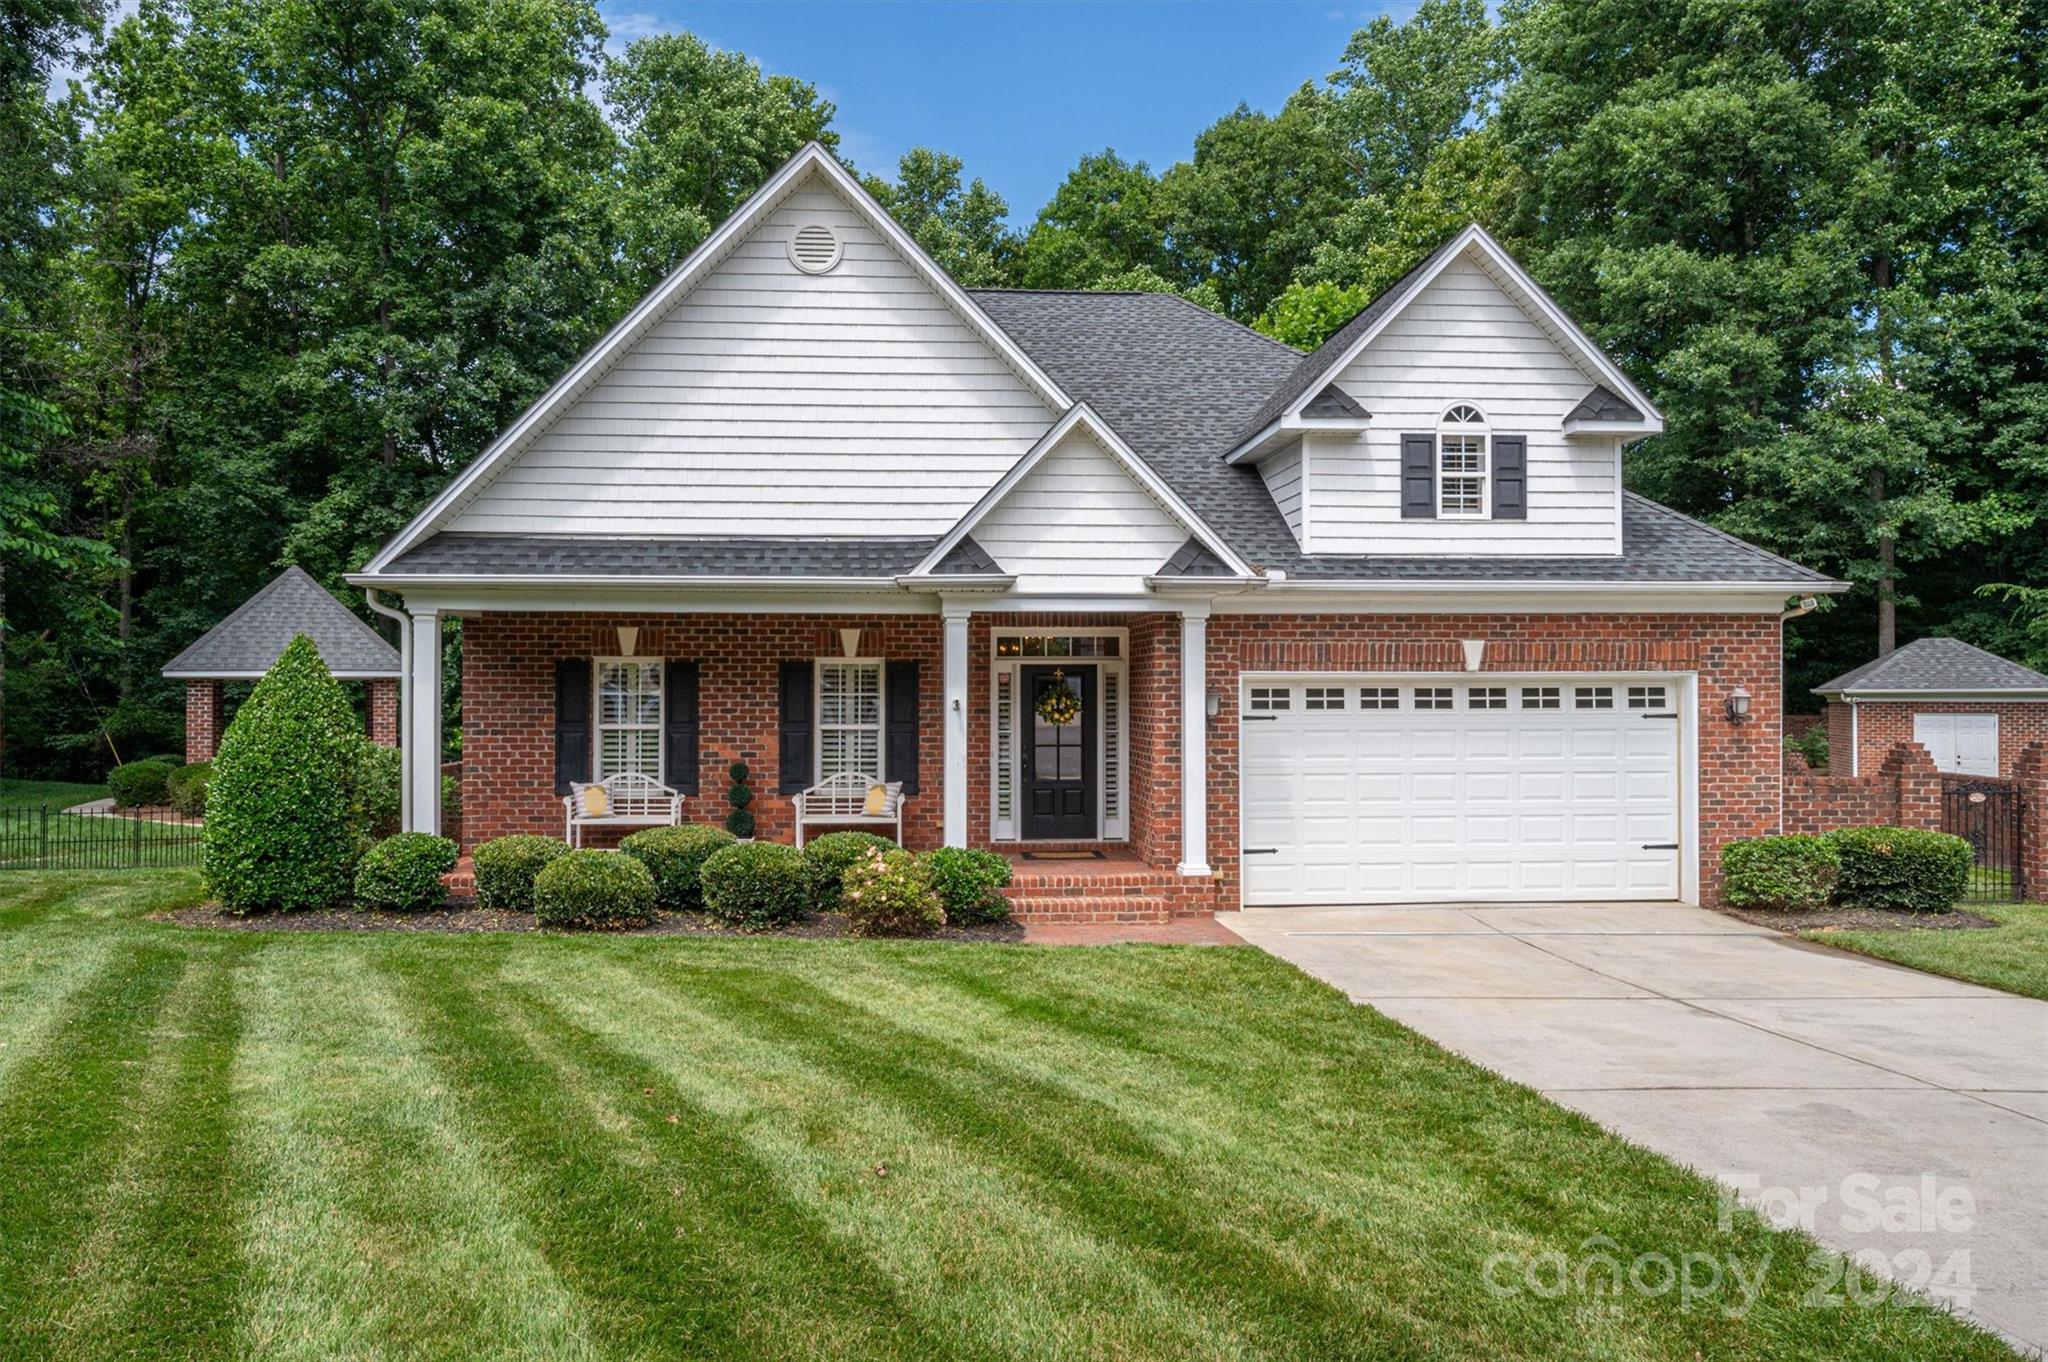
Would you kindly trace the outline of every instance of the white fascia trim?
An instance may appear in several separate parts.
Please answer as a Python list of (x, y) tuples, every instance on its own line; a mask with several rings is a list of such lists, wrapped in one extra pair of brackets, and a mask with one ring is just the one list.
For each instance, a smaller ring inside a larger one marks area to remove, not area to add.
[(1495, 580), (1473, 579), (1441, 580), (1379, 579), (1306, 580), (1291, 578), (1272, 584), (1271, 592), (1281, 594), (1350, 592), (1456, 594), (1475, 593), (1587, 594), (1624, 593), (1657, 594), (1744, 593), (1780, 597), (1847, 591), (1849, 583), (1726, 581), (1647, 582), (1639, 581), (1585, 582), (1517, 579)]
[(1575, 420), (1567, 419), (1561, 426), (1562, 433), (1568, 438), (1583, 436), (1608, 436), (1639, 437), (1661, 433), (1663, 426), (1661, 422)]
[(1849, 701), (1853, 703), (1893, 702), (1981, 703), (2048, 703), (2048, 690), (2033, 689), (2002, 691), (1933, 690), (1898, 690), (1834, 692), (1814, 692), (1824, 699)]
[(1270, 583), (1262, 577), (1174, 576), (1146, 576), (1143, 580), (1148, 588), (1162, 595), (1212, 596), (1222, 594), (1234, 594), (1265, 588)]
[(433, 575), (379, 575), (367, 573), (345, 575), (344, 579), (354, 585), (396, 591), (448, 588), (543, 591), (595, 587), (626, 591), (730, 590), (797, 591), (889, 591), (897, 585), (894, 578), (693, 576), (554, 574), (532, 577)]
[(897, 585), (911, 591), (958, 592), (995, 592), (1010, 589), (1016, 582), (1015, 575), (997, 574), (909, 574), (895, 578)]
[(1139, 485), (1238, 576), (1258, 575), (1121, 439), (1085, 402), (1074, 403), (989, 491), (946, 534), (910, 575), (920, 577), (934, 574), (939, 563), (1076, 427), (1085, 423), (1088, 433)]
[(807, 143), (613, 327), (405, 527), (372, 558), (363, 571), (375, 574), (438, 527), (443, 518), (546, 426), (654, 322), (687, 294), (736, 242), (777, 206), (803, 176), (816, 171), (830, 181), (852, 206), (1005, 361), (1053, 411), (1066, 409), (1072, 400), (927, 254), (819, 142)]
[(1285, 434), (1280, 421), (1276, 419), (1229, 453), (1224, 461), (1228, 467), (1247, 462), (1255, 463), (1264, 457), (1283, 448), (1288, 441), (1277, 438)]
[[(179, 680), (203, 680), (254, 681), (263, 679), (268, 673), (263, 671), (167, 671), (160, 674), (166, 679)], [(343, 681), (402, 680), (402, 673), (391, 671), (349, 671), (344, 670), (330, 672), (334, 679)]]

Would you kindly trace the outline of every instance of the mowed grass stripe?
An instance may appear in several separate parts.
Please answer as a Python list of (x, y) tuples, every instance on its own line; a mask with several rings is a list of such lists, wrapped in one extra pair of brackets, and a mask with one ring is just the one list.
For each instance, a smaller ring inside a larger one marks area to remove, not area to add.
[(471, 1127), (426, 1053), (415, 1018), (379, 972), (328, 942), (273, 942), (246, 980), (247, 1035), (236, 1065), (234, 1088), (246, 1149), (246, 1249), (253, 1272), (241, 1322), (243, 1354), (268, 1358), (542, 1357), (570, 1362), (602, 1355), (588, 1343), (578, 1302), (557, 1282), (532, 1242), (532, 1227), (478, 1151), (485, 1134)]
[[(696, 1001), (708, 972), (645, 958), (638, 962), (581, 961), (574, 987), (545, 990), (553, 1012), (635, 1063), (652, 1067), (692, 1107), (739, 1126), (780, 1191), (893, 1282), (898, 1297), (936, 1332), (1000, 1347), (1013, 1355), (1240, 1357), (1247, 1351), (1230, 1322), (1153, 1275), (1142, 1258), (1040, 1195), (1009, 1163), (934, 1134), (916, 1111), (876, 1098), (844, 1071), (812, 1062), (795, 1046)], [(522, 973), (509, 980), (523, 990), (541, 992), (542, 982)], [(675, 1035), (691, 1038), (686, 1048), (665, 1041)], [(736, 967), (721, 961), (715, 972), (730, 975)]]
[(91, 1199), (92, 1230), (60, 1282), (53, 1274), (27, 1312), (48, 1317), (71, 1357), (228, 1356), (240, 1282), (232, 1166), (232, 1105), (228, 1081), (239, 1028), (232, 973), (249, 942), (187, 950), (184, 971), (152, 1025), (134, 1102), (129, 1104), (118, 1157)]
[(120, 871), (5, 871), (6, 894), (0, 898), (0, 930), (9, 932), (42, 924), (71, 933), (75, 939), (87, 934), (81, 929), (123, 922), (139, 914), (195, 905), (204, 899), (203, 881), (198, 869)]
[(140, 1127), (136, 1118), (156, 1021), (186, 970), (186, 958), (175, 942), (156, 945), (128, 942), (109, 952), (98, 969), (58, 999), (25, 1058), (14, 1064), (0, 1101), (0, 1358), (71, 1356), (58, 1311), (49, 1308), (45, 1292), (68, 1280), (95, 1222), (78, 1208), (91, 1205)]
[(414, 957), (401, 965), (415, 1003), (436, 1012), (446, 1072), (472, 1108), (474, 1124), (499, 1135), (486, 1149), (506, 1180), (520, 1184), (539, 1215), (540, 1243), (559, 1274), (587, 1302), (595, 1336), (623, 1354), (659, 1341), (659, 1355), (727, 1357), (971, 1357), (998, 1355), (968, 1339), (935, 1339), (855, 1249), (838, 1242), (802, 1205), (785, 1198), (746, 1126), (693, 1103), (653, 1068), (611, 1050), (564, 1020), (545, 994), (473, 967)]

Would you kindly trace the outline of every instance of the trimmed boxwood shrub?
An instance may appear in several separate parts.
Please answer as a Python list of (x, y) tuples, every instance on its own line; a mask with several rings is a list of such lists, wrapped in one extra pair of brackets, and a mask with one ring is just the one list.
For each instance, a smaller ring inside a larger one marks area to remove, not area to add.
[(1012, 866), (1004, 856), (984, 850), (946, 847), (924, 852), (919, 858), (942, 905), (947, 921), (959, 926), (1004, 922), (1010, 918), (1009, 901), (1000, 891), (1012, 881)]
[(947, 917), (927, 869), (912, 853), (898, 849), (885, 852), (870, 848), (843, 871), (842, 904), (853, 934), (865, 936), (927, 936), (946, 923)]
[(845, 868), (871, 850), (885, 851), (897, 848), (895, 842), (879, 835), (857, 831), (844, 831), (826, 834), (808, 842), (802, 852), (807, 880), (810, 905), (815, 912), (836, 912), (840, 906), (841, 877)]
[(173, 769), (167, 779), (168, 802), (176, 812), (188, 817), (203, 818), (213, 769), (211, 761), (201, 761)]
[(548, 864), (535, 879), (533, 897), (537, 922), (543, 926), (605, 928), (641, 925), (651, 919), (655, 900), (655, 884), (645, 865), (636, 859), (617, 851), (586, 849), (572, 851)]
[(805, 857), (790, 846), (763, 842), (741, 842), (719, 849), (704, 862), (700, 875), (705, 910), (728, 924), (752, 928), (767, 928), (803, 919), (808, 905)]
[(402, 755), (399, 749), (383, 747), (360, 737), (353, 761), (353, 778), (350, 818), (360, 842), (365, 845), (390, 837), (400, 830), (402, 811)]
[(155, 760), (142, 760), (114, 767), (108, 778), (108, 787), (118, 807), (164, 806), (169, 802), (168, 780), (173, 768), (170, 764)]
[(716, 852), (738, 840), (727, 830), (705, 824), (654, 828), (632, 834), (622, 841), (620, 850), (644, 863), (655, 881), (657, 905), (671, 911), (701, 911), (704, 902), (700, 876), (704, 863)]
[(1932, 830), (1888, 827), (1838, 829), (1824, 836), (1841, 863), (1837, 896), (1840, 902), (1856, 906), (1930, 912), (1948, 912), (1966, 890), (1975, 862), (1974, 850), (1964, 838)]
[(416, 831), (394, 835), (376, 844), (364, 855), (355, 875), (355, 897), (359, 907), (396, 911), (426, 911), (443, 906), (447, 896), (441, 877), (455, 867), (459, 853), (455, 841)]
[(534, 907), (534, 882), (542, 870), (571, 851), (561, 839), (540, 835), (518, 834), (498, 838), (478, 846), (472, 856), (477, 903), (483, 908), (513, 911), (531, 911)]
[(1729, 843), (1721, 850), (1725, 897), (1733, 906), (1791, 910), (1817, 908), (1829, 902), (1840, 873), (1840, 860), (1834, 848), (1823, 837), (1799, 834), (1751, 838)]
[(349, 818), (354, 765), (362, 742), (351, 707), (308, 637), (296, 636), (239, 709), (224, 734), (215, 762), (202, 841), (206, 881), (225, 911), (234, 913), (328, 907), (349, 897), (358, 847)]

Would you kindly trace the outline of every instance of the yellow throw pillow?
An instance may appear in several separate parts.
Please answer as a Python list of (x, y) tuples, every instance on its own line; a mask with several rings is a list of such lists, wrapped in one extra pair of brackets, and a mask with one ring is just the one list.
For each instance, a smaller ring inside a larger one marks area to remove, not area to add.
[(878, 817), (886, 814), (890, 790), (885, 784), (877, 783), (868, 788), (863, 811), (866, 816)]
[(609, 791), (602, 784), (579, 784), (574, 787), (579, 812), (586, 817), (605, 817), (609, 810)]

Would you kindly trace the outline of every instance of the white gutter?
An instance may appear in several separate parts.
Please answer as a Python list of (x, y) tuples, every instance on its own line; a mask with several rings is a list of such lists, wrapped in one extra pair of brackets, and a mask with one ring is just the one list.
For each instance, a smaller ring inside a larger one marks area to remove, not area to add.
[(696, 590), (884, 591), (897, 589), (896, 578), (688, 576), (593, 574), (551, 574), (543, 576), (426, 574), (422, 575), (356, 574), (345, 577), (348, 582), (369, 589), (501, 588), (546, 589), (596, 586), (654, 591)]
[[(378, 600), (376, 588), (364, 587), (365, 602), (374, 612), (393, 620), (398, 624), (400, 637), (401, 669), (398, 700), (402, 765), (415, 758), (412, 729), (412, 707), (408, 702), (411, 681), (412, 633), (410, 617), (402, 611), (386, 605)], [(411, 827), (412, 782), (401, 773), (401, 827)]]
[(1793, 593), (1836, 593), (1850, 589), (1850, 583), (1685, 580), (1679, 581), (1570, 581), (1519, 579), (1379, 579), (1361, 578), (1304, 580), (1291, 578), (1275, 582), (1274, 590), (1292, 594), (1410, 592), (1420, 594), (1464, 593), (1469, 592), (1550, 594), (1571, 593), (1657, 593), (1752, 592), (1785, 595)]

